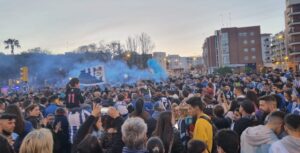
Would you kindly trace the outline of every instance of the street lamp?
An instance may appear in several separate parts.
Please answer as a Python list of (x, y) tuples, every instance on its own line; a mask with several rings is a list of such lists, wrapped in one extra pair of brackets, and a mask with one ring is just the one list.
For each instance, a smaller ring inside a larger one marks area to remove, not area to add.
[(128, 57), (126, 58), (128, 58), (132, 57), (131, 56), (130, 52), (129, 54), (128, 52), (126, 56)]

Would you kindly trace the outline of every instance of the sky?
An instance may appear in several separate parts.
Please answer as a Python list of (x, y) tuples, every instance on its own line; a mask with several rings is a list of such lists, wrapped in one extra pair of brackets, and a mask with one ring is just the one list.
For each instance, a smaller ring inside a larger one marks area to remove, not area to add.
[[(55, 54), (61, 53), (75, 49), (80, 46), (102, 41), (107, 42), (118, 40), (125, 44), (126, 38), (144, 32), (150, 35), (155, 45), (154, 51), (163, 51), (169, 54), (178, 54), (182, 56), (200, 56), (202, 53), (202, 46), (205, 38), (213, 34), (215, 30), (225, 27), (236, 27), (260, 25), (262, 33), (275, 33), (284, 30), (284, 20), (285, 0), (0, 0), (0, 42), (9, 38), (14, 38), (20, 41), (21, 48), (16, 50), (16, 53), (32, 48), (39, 47), (49, 50)], [(5, 44), (1, 43), (0, 44), (0, 51), (4, 51)], [(4, 52), (9, 53), (9, 49)]]

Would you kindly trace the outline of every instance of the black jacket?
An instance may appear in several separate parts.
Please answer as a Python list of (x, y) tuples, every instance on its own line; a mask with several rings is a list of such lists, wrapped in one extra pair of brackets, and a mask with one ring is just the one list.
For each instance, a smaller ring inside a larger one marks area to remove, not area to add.
[(0, 153), (15, 153), (12, 147), (8, 142), (6, 138), (0, 134)]
[(61, 125), (61, 131), (58, 132), (53, 134), (54, 138), (54, 153), (70, 153), (70, 149), (71, 143), (70, 145), (69, 127), (69, 123), (67, 117), (63, 115), (57, 115), (56, 114), (54, 123), (53, 126), (54, 130), (55, 128), (55, 127), (60, 121)]
[(67, 88), (65, 102), (66, 102), (66, 106), (67, 108), (71, 108), (80, 107), (80, 104), (84, 103), (84, 99), (79, 88), (69, 88), (68, 90)]
[[(124, 146), (122, 139), (121, 127), (124, 121), (123, 120), (120, 116), (112, 121), (113, 127), (116, 127), (117, 131), (117, 133), (113, 135), (111, 147), (105, 152), (108, 153), (122, 153), (122, 150)], [(76, 153), (78, 144), (85, 138), (85, 136), (91, 132), (91, 130), (90, 130), (96, 121), (97, 118), (91, 115), (88, 118), (79, 129), (76, 135), (72, 148), (72, 153)]]
[(243, 117), (238, 120), (235, 122), (233, 130), (236, 132), (237, 132), (237, 133), (240, 137), (242, 133), (246, 128), (253, 126), (255, 123), (255, 117), (253, 116), (245, 116), (247, 117)]
[(223, 117), (215, 117), (211, 119), (213, 120), (212, 121), (217, 128), (218, 130), (230, 128), (231, 123), (231, 119)]
[(178, 130), (174, 128), (174, 138), (172, 147), (171, 152), (172, 153), (184, 153), (184, 147), (182, 143), (180, 138), (180, 134)]

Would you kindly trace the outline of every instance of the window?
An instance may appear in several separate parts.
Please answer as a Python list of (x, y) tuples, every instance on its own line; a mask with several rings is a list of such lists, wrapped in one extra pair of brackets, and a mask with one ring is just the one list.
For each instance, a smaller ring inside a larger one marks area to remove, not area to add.
[(251, 51), (254, 52), (256, 51), (256, 48), (251, 48)]
[(255, 40), (251, 40), (251, 44), (255, 44)]
[(250, 32), (250, 35), (253, 36), (254, 36), (254, 32)]
[(248, 52), (250, 50), (248, 48), (244, 48), (244, 52)]
[(243, 41), (244, 44), (248, 44), (248, 41), (246, 40)]
[(252, 59), (255, 60), (256, 58), (256, 56), (252, 56)]
[(244, 59), (245, 60), (247, 61), (249, 59), (248, 56), (245, 56)]
[(246, 37), (247, 36), (247, 32), (241, 32), (240, 31), (239, 36), (243, 37)]

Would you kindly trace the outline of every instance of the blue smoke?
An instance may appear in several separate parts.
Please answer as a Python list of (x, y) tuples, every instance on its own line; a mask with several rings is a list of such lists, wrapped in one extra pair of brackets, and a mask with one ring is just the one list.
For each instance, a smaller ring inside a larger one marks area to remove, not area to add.
[(95, 66), (102, 65), (104, 68), (106, 83), (108, 83), (112, 85), (131, 84), (135, 83), (140, 80), (152, 80), (158, 82), (165, 80), (168, 78), (167, 72), (165, 70), (159, 63), (156, 59), (151, 59), (147, 61), (148, 69), (142, 70), (134, 66), (130, 68), (124, 61), (116, 61), (116, 60), (105, 63), (97, 61), (89, 62), (75, 65), (75, 69), (69, 72), (69, 77), (79, 77), (80, 73), (83, 69)]

